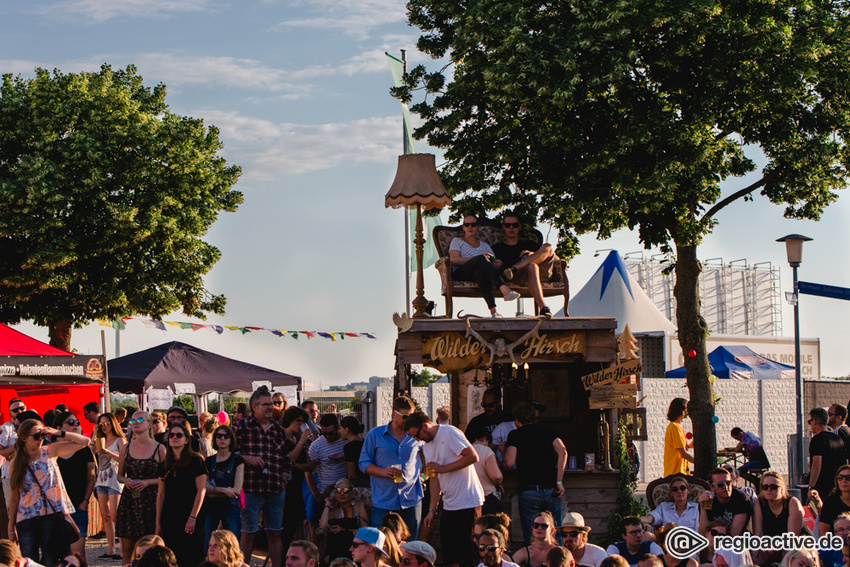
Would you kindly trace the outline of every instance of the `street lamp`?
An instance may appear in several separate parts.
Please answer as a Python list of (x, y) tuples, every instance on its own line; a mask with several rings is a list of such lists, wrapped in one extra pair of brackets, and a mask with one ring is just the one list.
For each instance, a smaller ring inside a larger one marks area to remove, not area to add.
[(801, 475), (804, 469), (803, 428), (803, 409), (802, 405), (803, 385), (801, 370), (800, 348), (799, 313), (799, 301), (797, 269), (802, 261), (802, 250), (803, 242), (812, 240), (811, 238), (797, 234), (790, 234), (775, 241), (785, 243), (788, 262), (792, 268), (793, 278), (794, 333), (795, 339), (795, 365), (797, 408), (797, 426), (798, 456), (797, 461), (798, 471)]

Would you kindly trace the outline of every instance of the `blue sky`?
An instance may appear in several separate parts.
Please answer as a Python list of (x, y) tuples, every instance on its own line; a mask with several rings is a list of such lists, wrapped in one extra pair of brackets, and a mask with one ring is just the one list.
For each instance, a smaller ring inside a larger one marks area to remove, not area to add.
[[(208, 323), (292, 330), (370, 332), (379, 338), (337, 341), (279, 338), (271, 334), (148, 329), (130, 321), (122, 339), (122, 354), (175, 340), (298, 375), (317, 385), (339, 384), (392, 373), (395, 330), (390, 315), (404, 309), (402, 212), (384, 209), (383, 198), (394, 177), (397, 155), (401, 153), (401, 121), (398, 103), (388, 95), (392, 80), (384, 54), (406, 49), (412, 66), (427, 59), (415, 51), (416, 31), (406, 24), (404, 3), (398, 0), (241, 0), (237, 3), (208, 0), (34, 0), (0, 4), (0, 72), (30, 75), (36, 66), (71, 72), (96, 69), (105, 62), (117, 68), (133, 63), (148, 86), (166, 83), (168, 104), (177, 113), (199, 117), (221, 129), (225, 157), (244, 168), (238, 186), (246, 200), (236, 213), (222, 215), (207, 237), (222, 250), (222, 259), (207, 277), (207, 288), (228, 298), (227, 315), (209, 317)], [(778, 237), (797, 231), (816, 239), (806, 246), (800, 279), (850, 287), (848, 252), (850, 208), (846, 194), (825, 213), (821, 223), (783, 220), (780, 209), (757, 197), (754, 203), (738, 203), (719, 215), (720, 226), (701, 248), (700, 257), (780, 264), (784, 290), (790, 289), (791, 275)], [(801, 304), (801, 335), (821, 338), (822, 372), (827, 375), (850, 374), (850, 365), (843, 356), (850, 314), (848, 302), (805, 297)], [(574, 291), (578, 291), (598, 266), (595, 249), (616, 248), (623, 254), (641, 249), (635, 234), (623, 232), (602, 243), (589, 236), (582, 239), (583, 254), (572, 261), (569, 273)], [(100, 327), (93, 325), (75, 332), (71, 345), (80, 352), (101, 352)], [(432, 267), (426, 278), (426, 297), (438, 300), (439, 286)], [(457, 307), (484, 314), (483, 301), (466, 300)], [(784, 307), (784, 335), (793, 335), (792, 311)], [(18, 328), (46, 341), (46, 330), (24, 324)], [(115, 353), (112, 332), (107, 330), (107, 354)], [(746, 179), (727, 184), (727, 193), (745, 185)], [(188, 321), (177, 313), (169, 320)], [(420, 141), (419, 152), (429, 151)]]

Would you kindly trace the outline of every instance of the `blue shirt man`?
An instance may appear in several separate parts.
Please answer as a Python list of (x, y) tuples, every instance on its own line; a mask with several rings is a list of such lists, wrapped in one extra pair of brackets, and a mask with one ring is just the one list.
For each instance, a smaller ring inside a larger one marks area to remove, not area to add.
[[(409, 436), (405, 431), (404, 420), (416, 409), (410, 398), (402, 396), (394, 399), (392, 417), (389, 425), (372, 428), (366, 436), (360, 455), (359, 468), (370, 476), (372, 495), (372, 526), (379, 527), (386, 512), (394, 511), (401, 515), (414, 539), (418, 531), (421, 514), (421, 503), (423, 496), (423, 490), (420, 482), (421, 462), (419, 455), (423, 443)], [(395, 475), (400, 471), (404, 480), (395, 483)]]

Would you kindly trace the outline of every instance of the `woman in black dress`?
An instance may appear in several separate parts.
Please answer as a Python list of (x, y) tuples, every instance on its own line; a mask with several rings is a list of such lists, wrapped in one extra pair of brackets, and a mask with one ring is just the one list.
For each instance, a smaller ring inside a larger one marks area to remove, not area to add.
[(157, 475), (159, 480), (156, 507), (156, 534), (162, 536), (166, 544), (175, 554), (180, 566), (197, 566), (203, 559), (203, 543), (205, 520), (200, 516), (206, 489), (207, 476), (204, 460), (199, 454), (191, 449), (188, 429), (181, 424), (169, 425), (166, 435), (168, 443), (165, 459), (159, 466)]

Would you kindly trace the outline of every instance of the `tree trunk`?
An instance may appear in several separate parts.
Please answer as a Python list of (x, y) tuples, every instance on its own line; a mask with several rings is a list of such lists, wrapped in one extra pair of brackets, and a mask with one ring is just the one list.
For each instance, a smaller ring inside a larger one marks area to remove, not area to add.
[(706, 336), (708, 331), (706, 323), (700, 312), (700, 301), (698, 285), (701, 266), (696, 256), (697, 246), (676, 245), (676, 281), (674, 292), (677, 303), (677, 321), (679, 341), (684, 357), (689, 395), (688, 412), (693, 425), (695, 466), (694, 474), (701, 478), (707, 478), (707, 474), (717, 466), (715, 424), (713, 420), (715, 413), (713, 388), (709, 379), (711, 372), (707, 356)]
[(50, 345), (70, 352), (71, 345), (72, 323), (71, 321), (64, 320), (62, 321), (50, 321), (48, 325), (50, 341), (49, 342)]

